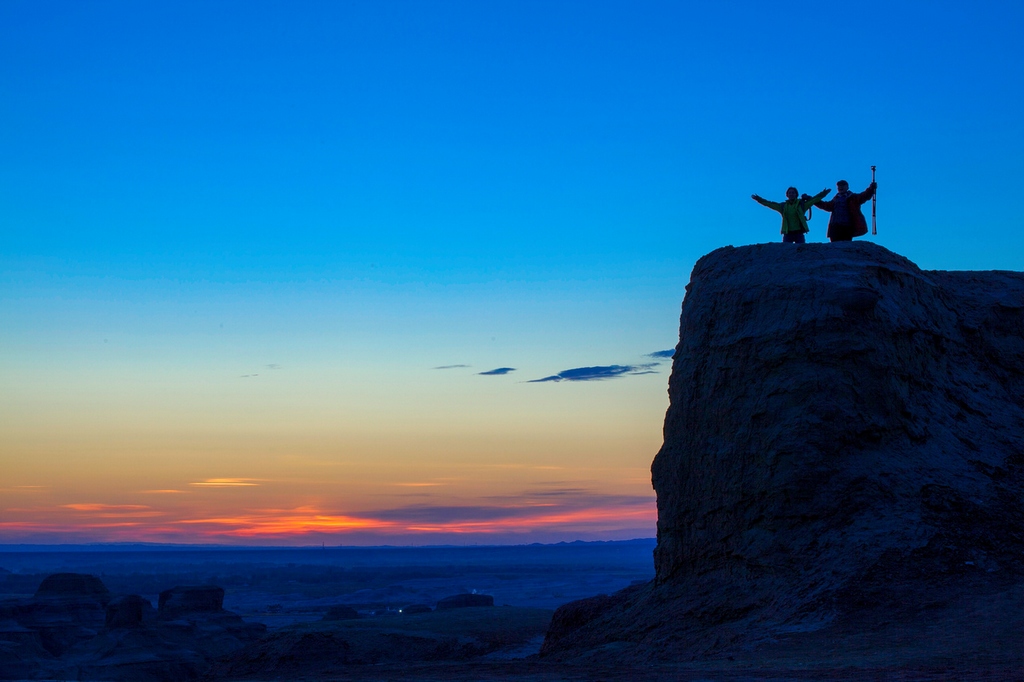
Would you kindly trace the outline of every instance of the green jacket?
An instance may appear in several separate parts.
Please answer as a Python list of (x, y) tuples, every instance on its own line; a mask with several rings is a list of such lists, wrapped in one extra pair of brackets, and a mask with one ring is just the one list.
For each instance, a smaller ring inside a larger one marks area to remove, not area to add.
[(755, 195), (755, 201), (780, 213), (782, 217), (781, 234), (787, 234), (791, 232), (803, 233), (810, 232), (804, 213), (809, 208), (819, 202), (830, 190), (825, 190), (804, 201), (799, 199), (789, 200), (782, 203), (769, 201)]

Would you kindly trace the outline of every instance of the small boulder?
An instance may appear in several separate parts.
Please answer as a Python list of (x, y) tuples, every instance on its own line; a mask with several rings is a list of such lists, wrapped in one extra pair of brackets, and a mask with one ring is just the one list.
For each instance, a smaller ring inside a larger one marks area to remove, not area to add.
[(467, 593), (446, 597), (438, 602), (436, 608), (438, 611), (470, 607), (489, 607), (494, 605), (494, 601), (493, 596), (480, 594), (471, 594)]
[(553, 650), (556, 644), (567, 638), (572, 633), (599, 618), (621, 602), (621, 598), (602, 594), (596, 596), (567, 603), (561, 606), (555, 611), (540, 652), (542, 656)]
[(159, 618), (167, 620), (176, 618), (191, 613), (207, 613), (223, 611), (224, 589), (217, 586), (207, 585), (205, 586), (178, 586), (161, 592), (159, 596), (158, 611)]
[(138, 595), (129, 595), (114, 599), (107, 605), (105, 626), (109, 629), (132, 628), (141, 627), (148, 612), (152, 613), (153, 607), (149, 601)]
[(336, 605), (330, 607), (323, 619), (325, 621), (330, 621), (347, 620), (360, 618), (359, 613), (351, 607), (343, 605)]

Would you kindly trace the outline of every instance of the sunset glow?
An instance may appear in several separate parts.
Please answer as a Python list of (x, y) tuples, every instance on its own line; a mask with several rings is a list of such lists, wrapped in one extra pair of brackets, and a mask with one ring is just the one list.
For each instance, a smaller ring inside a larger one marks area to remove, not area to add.
[[(191, 542), (204, 540), (236, 544), (255, 543), (267, 539), (291, 541), (296, 544), (328, 537), (336, 544), (345, 544), (357, 530), (361, 545), (369, 535), (385, 542), (392, 536), (422, 535), (426, 537), (475, 536), (477, 542), (486, 542), (491, 536), (528, 536), (539, 532), (570, 531), (585, 533), (596, 528), (631, 530), (653, 523), (656, 515), (649, 501), (614, 500), (611, 507), (569, 508), (562, 504), (544, 502), (535, 504), (485, 508), (449, 508), (444, 512), (461, 518), (426, 523), (415, 520), (430, 508), (418, 507), (407, 509), (404, 519), (401, 509), (388, 511), (386, 519), (371, 514), (348, 515), (308, 506), (291, 509), (252, 509), (230, 516), (177, 517), (173, 511), (161, 511), (142, 505), (111, 505), (95, 503), (68, 504), (57, 508), (9, 508), (6, 515), (25, 519), (0, 521), (0, 533), (14, 540), (31, 540), (49, 535), (65, 539), (77, 538), (89, 541), (138, 541)], [(487, 519), (472, 519), (475, 514), (484, 515)]]
[[(334, 545), (519, 543), (653, 538), (657, 519), (649, 465), (660, 447), (682, 302), (695, 261), (718, 247), (780, 240), (778, 224), (749, 195), (818, 190), (842, 178), (862, 190), (878, 170), (878, 242), (926, 269), (1024, 269), (1024, 234), (1015, 211), (992, 211), (981, 230), (973, 197), (1016, 197), (1024, 177), (1018, 10), (982, 11), (967, 3), (939, 11), (895, 3), (838, 67), (819, 63), (834, 51), (828, 22), (789, 41), (795, 14), (768, 3), (609, 3), (371, 2), (273, 3), (0, 1), (0, 443), (0, 544), (123, 542)], [(796, 99), (783, 85), (792, 78), (819, 84)], [(815, 216), (808, 241), (825, 240), (824, 219)]]

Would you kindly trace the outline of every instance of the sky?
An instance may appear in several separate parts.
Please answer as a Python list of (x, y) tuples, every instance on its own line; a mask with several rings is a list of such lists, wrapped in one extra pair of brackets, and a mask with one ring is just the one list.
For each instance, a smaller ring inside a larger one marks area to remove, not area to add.
[[(1016, 207), (1024, 181), (1024, 2), (895, 2), (829, 3), (525, 1), (170, 2), (6, 0), (0, 4), (0, 543), (150, 542), (267, 545), (492, 544), (654, 537), (656, 513), (649, 466), (659, 447), (681, 301), (694, 261), (717, 247), (779, 241), (779, 217), (749, 199), (753, 192), (779, 201), (790, 184), (812, 194), (844, 178), (859, 192), (877, 165), (877, 235), (867, 237), (929, 269), (1024, 270), (1024, 226)], [(808, 240), (825, 241), (825, 216), (814, 214)]]

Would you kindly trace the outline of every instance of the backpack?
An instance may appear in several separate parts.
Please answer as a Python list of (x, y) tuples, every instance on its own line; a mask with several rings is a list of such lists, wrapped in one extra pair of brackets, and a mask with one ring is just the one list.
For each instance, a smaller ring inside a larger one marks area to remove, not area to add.
[(801, 195), (799, 203), (801, 208), (802, 212), (806, 212), (805, 219), (809, 221), (812, 217), (813, 213), (813, 205), (808, 207), (804, 210), (804, 205), (807, 200), (812, 198), (811, 196), (805, 193)]

